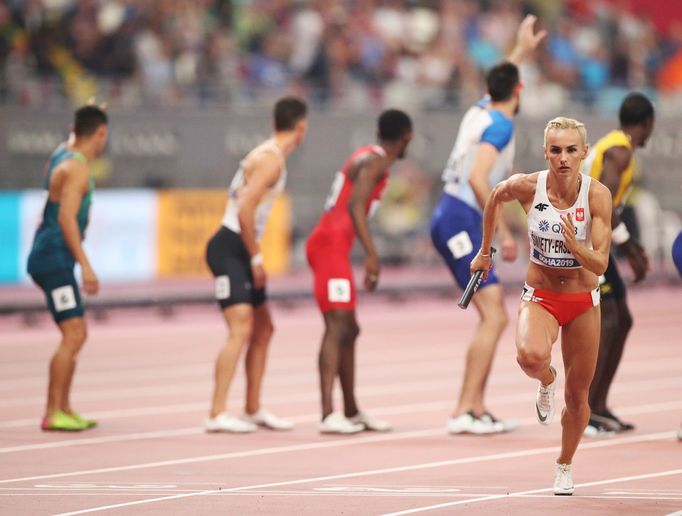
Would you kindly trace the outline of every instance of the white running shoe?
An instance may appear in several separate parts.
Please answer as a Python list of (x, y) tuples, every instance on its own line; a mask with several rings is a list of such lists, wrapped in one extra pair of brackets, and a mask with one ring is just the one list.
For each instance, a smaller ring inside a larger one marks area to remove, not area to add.
[(590, 418), (588, 424), (584, 430), (583, 435), (586, 437), (609, 437), (615, 435), (616, 433), (615, 431), (603, 424)]
[(390, 422), (373, 417), (363, 412), (359, 412), (359, 413), (352, 417), (348, 418), (352, 423), (358, 424), (362, 424), (366, 430), (372, 431), (385, 432), (390, 431), (394, 428)]
[(480, 418), (482, 420), (490, 423), (495, 425), (495, 427), (499, 429), (496, 433), (505, 432), (510, 432), (520, 427), (520, 423), (518, 419), (499, 420), (489, 412), (485, 412)]
[(242, 420), (263, 427), (273, 430), (277, 430), (284, 431), (294, 429), (294, 423), (274, 415), (261, 408), (259, 411), (254, 414), (248, 414), (246, 413), (242, 415)]
[(479, 418), (474, 415), (472, 411), (471, 411), (456, 417), (450, 417), (447, 421), (447, 429), (450, 434), (469, 434), (482, 435), (505, 432), (502, 424), (494, 421), (490, 418)]
[(555, 463), (554, 495), (572, 495), (574, 491), (574, 485), (572, 477), (572, 464), (563, 464)]
[(557, 373), (554, 367), (550, 366), (550, 370), (554, 376), (552, 383), (545, 387), (540, 383), (537, 390), (536, 397), (536, 415), (539, 422), (544, 425), (549, 425), (552, 421), (554, 414), (555, 407), (554, 398), (555, 387), (556, 385)]
[(253, 423), (241, 420), (231, 416), (224, 412), (215, 417), (206, 419), (204, 425), (206, 432), (246, 433), (257, 431), (257, 426)]
[(352, 422), (340, 413), (332, 412), (318, 424), (318, 429), (320, 433), (327, 434), (354, 434), (363, 431), (365, 428), (363, 424), (357, 424)]

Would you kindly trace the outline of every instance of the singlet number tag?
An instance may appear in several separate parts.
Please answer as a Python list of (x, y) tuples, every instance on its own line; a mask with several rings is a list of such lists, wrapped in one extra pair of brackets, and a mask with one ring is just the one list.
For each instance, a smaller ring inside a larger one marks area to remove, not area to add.
[(331, 210), (335, 205), (337, 201), (343, 187), (345, 180), (345, 176), (342, 172), (338, 171), (336, 174), (329, 193), (326, 199), (324, 207), (325, 211)]
[(462, 231), (452, 237), (447, 241), (447, 245), (455, 259), (458, 259), (468, 255), (473, 251), (473, 245), (467, 231)]
[(74, 290), (71, 285), (66, 285), (52, 290), (51, 294), (54, 305), (57, 312), (65, 311), (71, 309), (76, 308), (77, 304)]
[(370, 206), (368, 213), (368, 218), (370, 219), (374, 217), (378, 211), (380, 207), (380, 200), (375, 199), (371, 201)]
[(220, 300), (229, 299), (231, 291), (230, 286), (230, 278), (226, 275), (216, 277), (215, 284), (215, 294), (217, 299)]
[(349, 303), (351, 299), (351, 288), (350, 281), (344, 278), (328, 279), (328, 300), (331, 302)]

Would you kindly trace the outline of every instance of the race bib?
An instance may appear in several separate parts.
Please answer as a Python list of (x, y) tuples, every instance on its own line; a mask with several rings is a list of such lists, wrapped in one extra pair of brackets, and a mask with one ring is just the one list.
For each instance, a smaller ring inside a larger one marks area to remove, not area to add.
[(215, 284), (215, 295), (218, 300), (229, 299), (231, 291), (230, 286), (230, 280), (228, 276), (225, 275), (216, 277)]
[(454, 258), (458, 259), (468, 255), (473, 251), (473, 245), (467, 231), (462, 231), (452, 237), (447, 241), (447, 245)]
[(351, 298), (351, 285), (349, 279), (339, 278), (337, 279), (330, 279), (328, 282), (328, 301), (346, 303), (350, 302)]
[(55, 309), (58, 312), (69, 310), (77, 307), (76, 296), (73, 287), (70, 285), (66, 285), (52, 290), (51, 294)]
[(335, 206), (342, 189), (345, 182), (345, 175), (340, 171), (335, 174), (335, 178), (333, 182), (329, 193), (326, 199), (324, 207), (325, 211), (329, 211)]

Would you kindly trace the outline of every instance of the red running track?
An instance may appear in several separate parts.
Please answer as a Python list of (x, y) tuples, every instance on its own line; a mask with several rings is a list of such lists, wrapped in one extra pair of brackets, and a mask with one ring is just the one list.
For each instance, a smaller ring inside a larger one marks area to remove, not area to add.
[[(444, 425), (460, 386), (467, 340), (475, 324), (475, 313), (458, 310), (453, 299), (415, 299), (402, 304), (362, 300), (359, 317), (362, 326), (358, 354), (358, 394), (362, 409), (393, 421), (395, 432), (344, 437), (319, 436), (315, 427), (319, 418), (316, 355), (323, 324), (311, 302), (292, 309), (274, 308), (276, 329), (265, 387), (265, 407), (298, 423), (293, 432), (260, 431), (249, 435), (206, 435), (201, 429), (212, 385), (213, 358), (227, 333), (216, 307), (183, 309), (165, 320), (150, 312), (119, 312), (106, 321), (91, 321), (89, 342), (83, 351), (74, 387), (75, 407), (100, 421), (99, 429), (77, 434), (44, 433), (37, 429), (44, 402), (47, 363), (58, 334), (46, 318), (38, 327), (26, 328), (13, 318), (0, 319), (0, 514), (9, 514), (189, 514), (491, 514), (669, 514), (682, 509), (682, 444), (675, 437), (682, 415), (682, 325), (679, 288), (657, 288), (630, 292), (635, 325), (610, 398), (616, 413), (638, 425), (636, 431), (603, 439), (584, 439), (574, 461), (575, 496), (553, 497), (551, 487), (560, 434), (558, 422), (543, 428), (534, 419), (535, 383), (524, 375), (515, 362), (512, 328), (503, 337), (489, 384), (487, 405), (499, 417), (520, 419), (521, 427), (510, 434), (486, 437), (446, 435)], [(240, 414), (243, 392), (242, 369), (233, 386), (230, 411)], [(507, 298), (509, 313), (516, 313), (517, 299)], [(559, 346), (555, 346), (555, 364), (560, 363)]]

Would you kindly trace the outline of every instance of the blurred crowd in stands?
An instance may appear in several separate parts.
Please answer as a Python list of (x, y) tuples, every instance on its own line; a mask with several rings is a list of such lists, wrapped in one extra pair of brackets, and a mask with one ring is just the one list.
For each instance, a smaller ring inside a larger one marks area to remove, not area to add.
[(516, 28), (524, 13), (533, 12), (551, 33), (533, 59), (521, 69), (526, 90), (524, 113), (538, 115), (577, 103), (596, 109), (618, 104), (624, 89), (637, 88), (661, 98), (678, 98), (682, 89), (682, 20), (669, 23), (665, 29), (624, 0), (4, 0), (0, 1), (0, 103), (38, 107), (66, 101), (78, 104), (93, 94), (121, 107), (235, 104), (240, 105), (266, 104), (284, 92), (303, 94), (320, 109), (361, 110), (380, 105), (400, 105), (407, 109), (459, 109), (481, 95), (485, 71), (504, 57), (513, 42)]

